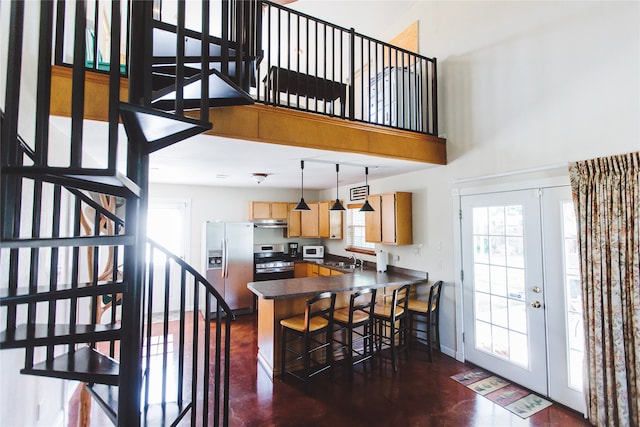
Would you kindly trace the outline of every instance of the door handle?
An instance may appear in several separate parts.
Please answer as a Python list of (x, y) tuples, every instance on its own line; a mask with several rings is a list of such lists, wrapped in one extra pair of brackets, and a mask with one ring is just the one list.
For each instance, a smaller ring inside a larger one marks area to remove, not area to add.
[(534, 308), (539, 308), (541, 307), (541, 303), (539, 301), (535, 301), (531, 303), (531, 306)]

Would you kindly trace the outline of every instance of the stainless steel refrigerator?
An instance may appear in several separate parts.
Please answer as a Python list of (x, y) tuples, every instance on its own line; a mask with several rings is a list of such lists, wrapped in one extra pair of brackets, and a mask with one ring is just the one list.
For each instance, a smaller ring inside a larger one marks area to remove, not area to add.
[[(254, 300), (253, 295), (247, 288), (247, 283), (253, 282), (253, 246), (254, 224), (247, 222), (240, 223), (228, 222), (204, 222), (203, 227), (203, 251), (205, 259), (206, 278), (223, 297), (233, 311), (253, 311)], [(212, 299), (210, 312), (216, 312), (215, 301)]]

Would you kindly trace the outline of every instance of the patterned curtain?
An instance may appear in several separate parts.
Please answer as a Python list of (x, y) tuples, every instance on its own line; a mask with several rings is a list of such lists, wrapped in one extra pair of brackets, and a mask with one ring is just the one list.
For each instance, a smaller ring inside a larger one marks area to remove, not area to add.
[(640, 152), (630, 154), (594, 159), (571, 164), (569, 170), (578, 227), (585, 330), (586, 372), (588, 376), (588, 415), (591, 422), (599, 426), (640, 426), (640, 185)]

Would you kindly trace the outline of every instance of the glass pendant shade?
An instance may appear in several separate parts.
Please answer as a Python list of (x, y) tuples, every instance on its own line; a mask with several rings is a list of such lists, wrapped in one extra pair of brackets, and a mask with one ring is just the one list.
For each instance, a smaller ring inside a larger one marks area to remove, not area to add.
[(365, 167), (365, 186), (367, 194), (366, 193), (366, 198), (365, 202), (359, 211), (362, 212), (373, 212), (376, 210), (369, 204), (368, 199), (369, 192), (368, 183), (368, 167)]
[(342, 211), (346, 210), (340, 201), (338, 195), (338, 180), (339, 168), (339, 164), (336, 164), (336, 199), (334, 204), (333, 205), (330, 209), (332, 211)]
[(303, 178), (304, 162), (305, 161), (301, 160), (301, 198), (299, 202), (294, 209), (294, 211), (308, 211), (312, 210), (310, 208), (305, 201), (303, 196), (304, 182)]

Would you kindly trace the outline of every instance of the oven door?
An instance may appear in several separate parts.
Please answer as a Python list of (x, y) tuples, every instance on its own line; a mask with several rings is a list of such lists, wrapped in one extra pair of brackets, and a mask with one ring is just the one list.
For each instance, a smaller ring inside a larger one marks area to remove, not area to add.
[(265, 271), (268, 269), (262, 269), (254, 272), (254, 281), (280, 280), (289, 279), (294, 278), (294, 271), (290, 270), (272, 269), (275, 271)]

